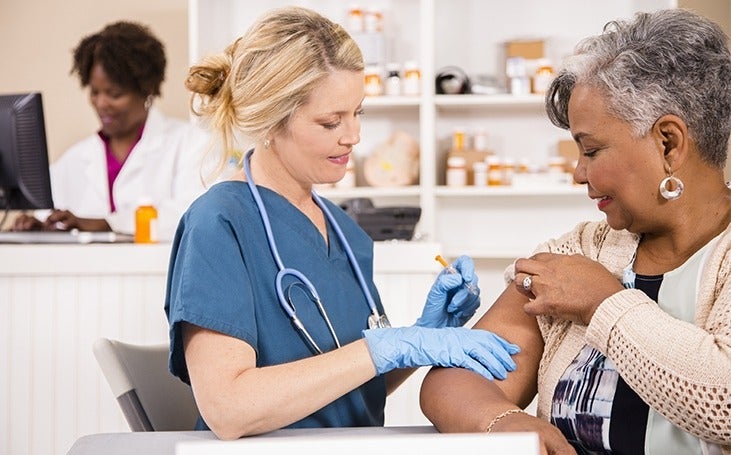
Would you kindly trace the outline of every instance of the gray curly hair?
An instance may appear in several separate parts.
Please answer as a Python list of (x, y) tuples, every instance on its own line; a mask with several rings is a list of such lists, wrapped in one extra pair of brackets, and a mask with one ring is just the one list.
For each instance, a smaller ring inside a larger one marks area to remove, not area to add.
[(633, 131), (639, 138), (647, 133), (658, 118), (667, 114), (677, 115), (687, 123), (690, 135), (697, 145), (703, 161), (722, 169), (726, 162), (731, 124), (731, 61), (725, 32), (715, 23), (688, 10), (680, 9), (669, 9), (648, 13), (637, 13), (632, 21), (612, 21), (605, 26), (602, 34), (584, 39), (576, 47), (574, 54), (566, 59), (563, 66), (547, 91), (545, 101), (548, 118), (558, 127), (569, 129), (568, 107), (570, 96), (576, 84), (588, 85), (603, 91), (611, 114), (634, 125)]

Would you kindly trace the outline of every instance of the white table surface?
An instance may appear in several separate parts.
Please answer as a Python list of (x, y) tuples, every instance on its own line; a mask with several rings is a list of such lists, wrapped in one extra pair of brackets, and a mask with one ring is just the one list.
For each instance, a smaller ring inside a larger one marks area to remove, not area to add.
[(439, 434), (432, 426), (393, 426), (388, 427), (294, 429), (284, 429), (265, 434), (232, 441), (220, 441), (210, 431), (108, 433), (89, 435), (79, 438), (71, 448), (67, 455), (94, 455), (102, 453), (106, 455), (222, 455), (247, 453), (251, 450), (257, 450), (261, 453), (288, 453), (294, 449), (298, 453), (331, 453), (343, 451), (349, 455), (374, 455), (415, 453), (422, 455), (431, 453), (445, 455), (445, 450), (456, 451), (461, 455), (476, 454), (488, 454), (533, 455), (538, 454), (538, 436), (532, 433), (462, 434)]

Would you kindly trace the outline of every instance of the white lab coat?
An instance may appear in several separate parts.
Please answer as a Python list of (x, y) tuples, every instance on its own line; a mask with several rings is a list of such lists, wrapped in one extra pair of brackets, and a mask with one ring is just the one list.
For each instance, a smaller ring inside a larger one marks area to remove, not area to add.
[(208, 134), (190, 122), (166, 117), (159, 111), (151, 108), (141, 138), (127, 158), (113, 186), (114, 199), (116, 211), (112, 214), (109, 199), (105, 145), (97, 133), (75, 144), (50, 166), (53, 199), (55, 208), (70, 211), (80, 218), (104, 218), (115, 232), (133, 234), (135, 229), (135, 211), (142, 199), (150, 199), (158, 211), (157, 231), (159, 240), (166, 241), (172, 239), (180, 217), (194, 199), (206, 190), (201, 178), (206, 175), (201, 166), (208, 147)]

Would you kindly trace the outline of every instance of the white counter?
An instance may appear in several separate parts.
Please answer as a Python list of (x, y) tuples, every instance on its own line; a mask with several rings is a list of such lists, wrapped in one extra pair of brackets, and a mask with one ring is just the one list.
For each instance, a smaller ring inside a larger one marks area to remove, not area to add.
[[(168, 327), (163, 308), (170, 245), (100, 244), (78, 245), (0, 245), (0, 453), (17, 454), (64, 454), (80, 436), (92, 434), (128, 431), (128, 427), (92, 355), (91, 346), (96, 338), (103, 336), (133, 343), (151, 343), (168, 342)], [(440, 252), (438, 244), (415, 242), (378, 242), (375, 247), (374, 277), (389, 317), (394, 325), (410, 325), (418, 315), (434, 277), (441, 267), (433, 258)], [(388, 425), (419, 425), (427, 423), (418, 406), (418, 390), (422, 374), (417, 374), (389, 398), (386, 412)]]
[(537, 455), (539, 451), (539, 439), (537, 433), (451, 434), (440, 434), (431, 425), (425, 426), (362, 427), (356, 428), (284, 429), (265, 434), (229, 441), (218, 440), (210, 431), (121, 433), (88, 435), (77, 440), (67, 455), (96, 455), (102, 453), (108, 455), (235, 455), (246, 453), (340, 453), (369, 455), (374, 453), (403, 455), (412, 453), (441, 455), (447, 452), (458, 452), (462, 454), (490, 454)]

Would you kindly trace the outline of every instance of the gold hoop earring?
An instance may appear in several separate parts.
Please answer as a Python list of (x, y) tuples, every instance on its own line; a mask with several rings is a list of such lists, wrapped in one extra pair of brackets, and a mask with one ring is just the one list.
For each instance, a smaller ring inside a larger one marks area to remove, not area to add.
[(268, 139), (267, 138), (264, 142), (264, 145), (265, 149), (269, 149), (270, 144), (270, 140)]

